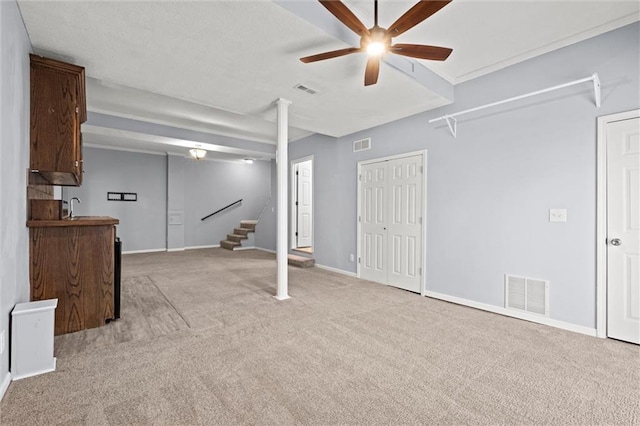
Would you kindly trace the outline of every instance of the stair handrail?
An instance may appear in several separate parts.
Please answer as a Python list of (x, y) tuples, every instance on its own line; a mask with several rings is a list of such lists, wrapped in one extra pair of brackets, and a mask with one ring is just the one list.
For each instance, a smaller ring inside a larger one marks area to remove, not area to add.
[(271, 201), (271, 197), (269, 197), (262, 210), (259, 216), (258, 217), (257, 222), (261, 222), (260, 221), (266, 209), (270, 203)]
[(214, 212), (200, 219), (203, 221), (214, 215), (223, 211), (233, 206), (242, 202), (243, 200), (244, 199), (240, 199), (236, 201)]

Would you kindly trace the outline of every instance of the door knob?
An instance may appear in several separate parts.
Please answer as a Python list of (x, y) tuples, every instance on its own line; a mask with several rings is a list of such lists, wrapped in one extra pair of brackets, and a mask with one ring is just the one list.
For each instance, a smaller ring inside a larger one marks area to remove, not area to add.
[(616, 246), (620, 246), (621, 244), (621, 240), (617, 238), (613, 238), (615, 239), (610, 240), (611, 245)]

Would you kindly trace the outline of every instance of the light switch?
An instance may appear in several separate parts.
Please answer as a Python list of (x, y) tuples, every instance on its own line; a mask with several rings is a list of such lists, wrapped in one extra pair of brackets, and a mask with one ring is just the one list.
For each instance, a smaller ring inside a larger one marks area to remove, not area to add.
[(168, 224), (171, 225), (182, 225), (183, 223), (183, 215), (182, 211), (169, 211), (168, 218)]
[(567, 210), (565, 209), (550, 209), (549, 212), (549, 222), (566, 222), (567, 220)]

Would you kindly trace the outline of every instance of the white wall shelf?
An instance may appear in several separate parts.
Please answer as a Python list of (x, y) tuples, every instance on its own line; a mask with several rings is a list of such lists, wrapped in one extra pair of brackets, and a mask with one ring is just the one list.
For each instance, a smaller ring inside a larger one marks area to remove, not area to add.
[(429, 123), (445, 120), (450, 131), (453, 137), (457, 137), (457, 121), (455, 117), (465, 114), (504, 104), (545, 93), (588, 82), (593, 82), (596, 108), (601, 106), (601, 89), (600, 80), (598, 74), (595, 73), (588, 77), (536, 91), (480, 106), (461, 111), (453, 114), (448, 114), (429, 120)]

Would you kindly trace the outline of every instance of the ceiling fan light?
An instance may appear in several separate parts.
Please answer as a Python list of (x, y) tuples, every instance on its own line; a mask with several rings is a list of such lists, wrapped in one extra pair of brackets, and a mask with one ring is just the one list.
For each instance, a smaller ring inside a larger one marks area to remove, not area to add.
[(197, 160), (204, 158), (207, 152), (206, 150), (199, 148), (192, 148), (194, 149), (190, 149), (189, 152), (192, 157)]
[(372, 56), (378, 56), (385, 52), (385, 45), (381, 42), (372, 42), (367, 45), (367, 53)]

